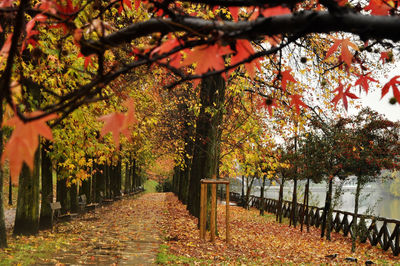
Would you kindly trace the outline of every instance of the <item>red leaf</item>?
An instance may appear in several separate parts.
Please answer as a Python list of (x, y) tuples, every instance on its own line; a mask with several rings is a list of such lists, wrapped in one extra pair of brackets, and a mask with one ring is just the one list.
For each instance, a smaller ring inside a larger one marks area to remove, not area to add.
[(190, 65), (193, 63), (197, 63), (195, 73), (200, 75), (201, 74), (206, 73), (209, 69), (220, 70), (225, 67), (224, 62), (223, 56), (233, 52), (228, 46), (222, 46), (218, 44), (215, 44), (210, 46), (204, 45), (194, 48), (187, 56), (182, 63), (183, 66)]
[(100, 133), (101, 137), (102, 137), (108, 133), (111, 132), (113, 136), (113, 139), (117, 149), (119, 148), (119, 142), (120, 133), (124, 134), (129, 140), (130, 134), (128, 127), (136, 121), (134, 113), (134, 103), (132, 99), (128, 99), (122, 104), (128, 108), (127, 114), (126, 115), (122, 113), (117, 112), (99, 117), (98, 120), (104, 122), (104, 125)]
[(123, 106), (127, 108), (126, 117), (126, 122), (125, 120), (126, 126), (127, 127), (128, 127), (134, 123), (136, 122), (135, 111), (135, 104), (133, 99), (132, 98), (128, 98), (123, 104)]
[(83, 35), (83, 30), (78, 28), (79, 29), (75, 29), (73, 35), (75, 46), (76, 44), (79, 48), (80, 47), (80, 43), (79, 42), (81, 39)]
[(291, 97), (291, 101), (290, 105), (293, 107), (295, 107), (297, 115), (301, 114), (300, 113), (300, 106), (304, 106), (302, 107), (307, 108), (309, 107), (301, 100), (302, 96), (297, 94), (289, 95), (290, 99)]
[(264, 9), (261, 13), (264, 17), (269, 17), (273, 16), (289, 14), (291, 13), (290, 9), (285, 7), (278, 6), (276, 7)]
[(273, 108), (278, 108), (278, 102), (273, 98), (266, 98), (268, 99), (261, 98), (257, 105), (257, 108), (262, 109), (260, 108), (265, 108), (267, 109), (270, 116), (272, 117), (273, 115)]
[(4, 44), (3, 45), (2, 49), (0, 50), (0, 54), (8, 54), (9, 51), (11, 46), (12, 40), (11, 42), (12, 37), (13, 33), (9, 34)]
[[(250, 56), (254, 54), (254, 50), (251, 44), (248, 40), (238, 40), (236, 43), (236, 49), (237, 53), (231, 58), (231, 65), (233, 65), (246, 59)], [(257, 67), (261, 72), (261, 65), (259, 61), (259, 59), (255, 59), (249, 63), (245, 63), (245, 67), (248, 73), (251, 78), (254, 78), (255, 74), (255, 67)]]
[(135, 0), (135, 9), (138, 10), (140, 6), (141, 1), (139, 0)]
[(118, 150), (119, 146), (119, 137), (120, 133), (122, 133), (126, 134), (124, 126), (126, 118), (124, 114), (116, 112), (108, 115), (101, 116), (101, 117), (97, 119), (104, 122), (104, 125), (100, 133), (101, 137), (105, 135), (110, 132), (112, 133), (114, 142)]
[[(161, 45), (157, 47), (151, 52), (150, 56), (154, 56), (152, 55), (157, 54), (161, 55), (170, 51), (178, 46), (182, 45), (181, 44), (178, 39), (172, 39), (165, 42)], [(181, 59), (182, 57), (180, 51), (169, 56), (169, 65), (175, 68), (179, 68), (181, 64)], [(165, 58), (159, 61), (162, 61), (160, 62), (167, 63), (167, 59)]]
[(357, 45), (352, 42), (347, 38), (345, 39), (334, 39), (335, 41), (333, 45), (331, 47), (327, 52), (325, 59), (332, 55), (337, 49), (338, 51), (339, 44), (341, 47), (340, 55), (339, 57), (340, 61), (345, 62), (350, 67), (353, 56), (349, 49), (349, 46), (353, 48), (355, 50), (359, 50)]
[(377, 82), (378, 81), (374, 79), (370, 77), (369, 78), (370, 73), (366, 73), (368, 74), (362, 75), (357, 74), (355, 75), (359, 77), (358, 79), (355, 83), (355, 85), (359, 85), (363, 88), (366, 93), (368, 93), (369, 89), (369, 86), (368, 81), (375, 82)]
[(157, 47), (152, 51), (150, 55), (152, 56), (155, 54), (160, 54), (160, 55), (171, 51), (174, 48), (180, 45), (180, 42), (177, 40), (179, 39), (173, 39), (166, 41), (161, 45)]
[(345, 6), (348, 2), (348, 0), (336, 0), (336, 3), (340, 6)]
[[(122, 0), (123, 4), (125, 4), (129, 9), (133, 9), (132, 8), (131, 0)], [(136, 3), (135, 4), (136, 6)]]
[(84, 66), (86, 70), (89, 65), (93, 65), (94, 64), (93, 61), (93, 55), (85, 56), (81, 53), (78, 54), (78, 58), (80, 57), (84, 57)]
[(13, 0), (4, 0), (0, 2), (0, 7), (11, 7), (13, 3)]
[(65, 19), (70, 20), (72, 19), (74, 14), (79, 11), (80, 7), (78, 3), (74, 8), (72, 0), (67, 0), (65, 1), (60, 1), (61, 3), (65, 3), (65, 5), (60, 4), (56, 4), (57, 12), (59, 16)]
[(382, 63), (384, 63), (388, 61), (389, 59), (389, 53), (387, 52), (381, 52), (381, 55), (379, 60), (382, 60)]
[[(62, 18), (67, 21), (69, 21), (73, 20), (80, 8), (79, 4), (77, 4), (74, 8), (72, 1), (73, 0), (67, 0), (65, 1), (60, 1), (61, 4), (55, 4), (55, 6), (57, 10), (57, 14)], [(69, 26), (65, 23), (61, 23), (54, 26), (52, 27), (55, 28), (62, 28), (65, 34), (69, 31), (68, 30)]]
[(332, 93), (337, 92), (338, 94), (334, 97), (332, 101), (335, 105), (335, 109), (339, 100), (343, 100), (343, 104), (346, 110), (348, 109), (348, 102), (347, 97), (354, 99), (358, 99), (358, 97), (349, 91), (351, 87), (351, 85), (348, 86), (345, 92), (344, 89), (343, 85), (339, 80), (339, 85), (336, 89), (332, 91)]
[(170, 58), (169, 65), (175, 68), (179, 68), (181, 64), (181, 60), (182, 56), (181, 53), (177, 53), (170, 56)]
[[(34, 159), (34, 155), (37, 148), (40, 135), (50, 140), (53, 138), (51, 130), (47, 125), (46, 122), (57, 117), (57, 115), (53, 114), (27, 123), (24, 123), (16, 116), (5, 122), (2, 126), (10, 126), (15, 128), (9, 140), (6, 144), (1, 160), (2, 164), (7, 158), (10, 166), (10, 174), (13, 182), (16, 184), (24, 161), (32, 171), (33, 169)], [(25, 115), (28, 117), (33, 117), (42, 114), (41, 110)]]
[(364, 8), (365, 11), (367, 11), (371, 10), (371, 15), (388, 15), (390, 10), (395, 7), (394, 1), (370, 0), (369, 5)]
[(390, 87), (392, 87), (394, 97), (396, 98), (397, 102), (399, 102), (400, 104), (400, 92), (397, 86), (400, 82), (400, 80), (398, 80), (400, 77), (400, 75), (394, 77), (387, 83), (386, 83), (382, 89), (382, 91), (381, 100), (388, 92)]
[(238, 19), (239, 7), (230, 7), (228, 8), (231, 14), (234, 21), (238, 21)]
[(296, 83), (297, 82), (296, 79), (292, 76), (291, 71), (292, 71), (290, 67), (289, 69), (282, 72), (281, 73), (281, 86), (284, 91), (286, 90), (286, 85), (287, 87), (288, 82)]

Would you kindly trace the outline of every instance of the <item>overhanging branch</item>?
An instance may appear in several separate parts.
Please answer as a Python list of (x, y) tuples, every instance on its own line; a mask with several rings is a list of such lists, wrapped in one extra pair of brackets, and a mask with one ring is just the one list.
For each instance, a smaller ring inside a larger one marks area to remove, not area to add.
[(157, 32), (165, 34), (173, 32), (185, 32), (198, 33), (205, 35), (218, 31), (222, 38), (249, 39), (253, 40), (265, 36), (272, 36), (282, 34), (292, 35), (300, 33), (304, 35), (310, 33), (348, 32), (358, 35), (363, 39), (389, 39), (393, 41), (400, 41), (400, 18), (393, 16), (374, 16), (358, 14), (349, 12), (341, 14), (332, 14), (328, 12), (322, 12), (306, 11), (304, 12), (267, 18), (259, 18), (253, 21), (241, 21), (237, 22), (227, 21), (216, 21), (190, 17), (182, 18), (176, 20), (156, 18), (134, 24), (123, 29), (106, 36), (100, 40), (85, 40), (81, 41), (81, 51), (86, 56), (94, 53), (98, 53), (111, 48), (116, 47), (124, 43), (128, 43), (137, 38), (150, 35)]

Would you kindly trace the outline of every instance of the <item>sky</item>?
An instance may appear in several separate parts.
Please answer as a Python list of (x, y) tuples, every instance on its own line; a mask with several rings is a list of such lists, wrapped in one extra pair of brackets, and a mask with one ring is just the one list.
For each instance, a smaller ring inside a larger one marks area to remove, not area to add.
[[(362, 93), (362, 95), (356, 94), (361, 98), (360, 100), (363, 106), (368, 106), (372, 109), (376, 111), (385, 115), (389, 120), (394, 121), (400, 121), (400, 104), (398, 103), (393, 105), (389, 103), (389, 99), (393, 97), (393, 92), (391, 87), (389, 91), (381, 101), (381, 88), (374, 88), (376, 89), (371, 88), (368, 94)], [(400, 75), (400, 66), (395, 66), (392, 70), (387, 73), (378, 80), (381, 86), (381, 87), (385, 84), (392, 78), (397, 75)], [(374, 83), (370, 83), (370, 86), (373, 87)]]
[(385, 115), (389, 120), (394, 121), (400, 121), (400, 104), (398, 103), (393, 105), (389, 103), (389, 99), (394, 96), (391, 90), (389, 90), (389, 93), (381, 100), (380, 101), (381, 96), (381, 92), (379, 88), (375, 90), (370, 92), (367, 96), (363, 95), (360, 100), (363, 106), (368, 106), (372, 109), (376, 111)]

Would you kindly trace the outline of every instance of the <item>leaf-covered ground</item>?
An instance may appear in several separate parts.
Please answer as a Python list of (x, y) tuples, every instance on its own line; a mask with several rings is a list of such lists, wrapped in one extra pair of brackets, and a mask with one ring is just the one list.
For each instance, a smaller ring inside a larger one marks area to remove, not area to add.
[[(376, 247), (372, 247), (368, 244), (359, 244), (355, 253), (350, 253), (351, 245), (350, 238), (344, 237), (339, 234), (333, 234), (332, 241), (322, 240), (320, 236), (320, 230), (310, 226), (310, 233), (300, 231), (299, 227), (295, 228), (291, 227), (286, 223), (280, 224), (275, 222), (275, 217), (271, 215), (259, 216), (259, 211), (254, 209), (248, 210), (231, 205), (231, 216), (230, 230), (231, 240), (229, 244), (225, 244), (225, 206), (219, 205), (218, 210), (218, 226), (220, 235), (214, 244), (199, 239), (199, 232), (196, 225), (198, 220), (190, 216), (183, 205), (171, 194), (167, 194), (168, 215), (163, 221), (163, 226), (166, 233), (167, 246), (163, 247), (158, 259), (165, 263), (185, 263), (189, 262), (213, 264), (217, 263), (228, 264), (243, 264), (266, 265), (288, 263), (298, 264), (302, 263), (311, 264), (341, 264), (346, 263), (345, 258), (352, 257), (357, 258), (359, 264), (364, 265), (365, 261), (370, 260), (378, 264), (400, 264), (400, 257), (393, 256), (390, 251), (383, 251)], [(337, 258), (331, 259), (325, 256), (338, 253)]]
[[(38, 236), (9, 238), (10, 247), (0, 253), (0, 265), (28, 265), (35, 264), (58, 265), (85, 265), (89, 264), (102, 265), (146, 265), (158, 263), (165, 264), (212, 264), (235, 265), (308, 264), (343, 264), (346, 257), (355, 257), (362, 266), (367, 259), (379, 264), (400, 264), (400, 258), (383, 251), (376, 247), (371, 247), (367, 244), (359, 245), (356, 253), (350, 253), (351, 240), (334, 233), (332, 242), (320, 239), (318, 229), (312, 228), (310, 233), (301, 233), (299, 228), (295, 229), (285, 224), (275, 223), (273, 215), (259, 216), (257, 210), (246, 210), (239, 207), (231, 206), (231, 240), (229, 244), (225, 244), (225, 206), (221, 205), (218, 210), (218, 225), (220, 234), (214, 244), (200, 239), (196, 224), (197, 220), (188, 214), (185, 206), (181, 204), (172, 193), (149, 193), (135, 197), (130, 197), (99, 208), (70, 222), (57, 224), (53, 231), (42, 231)], [(339, 254), (334, 260), (324, 257), (335, 253)]]
[(85, 265), (89, 264), (102, 265), (124, 264), (129, 265), (143, 265), (154, 264), (159, 247), (162, 242), (159, 223), (166, 211), (165, 202), (165, 194), (159, 193), (151, 193), (133, 197), (125, 198), (112, 204), (103, 206), (76, 219), (69, 222), (57, 224), (53, 230), (41, 231), (38, 236), (24, 237), (9, 237), (9, 248), (0, 253), (0, 265), (13, 265), (17, 264), (28, 265), (34, 264), (63, 265)]

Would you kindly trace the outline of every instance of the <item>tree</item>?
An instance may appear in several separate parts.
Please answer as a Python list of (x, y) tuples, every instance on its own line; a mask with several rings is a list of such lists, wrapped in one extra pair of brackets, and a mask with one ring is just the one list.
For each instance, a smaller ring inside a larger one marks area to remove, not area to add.
[(51, 159), (49, 155), (49, 151), (45, 149), (49, 149), (49, 141), (42, 145), (41, 153), (42, 159), (41, 164), (42, 162), (41, 169), (42, 172), (41, 179), (42, 188), (41, 193), (41, 205), (40, 210), (39, 229), (48, 229), (52, 227), (53, 212), (50, 205), (53, 201), (53, 175), (52, 173), (53, 169)]
[(346, 129), (346, 140), (341, 144), (346, 146), (343, 148), (345, 158), (344, 169), (357, 177), (357, 184), (355, 198), (354, 216), (352, 222), (352, 253), (356, 249), (355, 243), (358, 236), (358, 209), (359, 199), (362, 187), (368, 182), (378, 176), (384, 169), (388, 170), (399, 169), (398, 152), (400, 148), (399, 136), (400, 128), (398, 123), (394, 123), (386, 119), (377, 113), (367, 108), (361, 111), (348, 122)]
[[(263, 71), (261, 78), (266, 80), (268, 94), (263, 90), (252, 90), (268, 99), (270, 109), (275, 109), (275, 100), (299, 113), (305, 106), (303, 100), (307, 92), (315, 92), (313, 85), (300, 88), (300, 82), (289, 62), (303, 57), (301, 52), (304, 48), (314, 57), (302, 59), (325, 66), (325, 78), (320, 80), (319, 84), (334, 95), (333, 102), (335, 106), (341, 101), (347, 109), (348, 98), (355, 99), (352, 88), (359, 85), (366, 91), (374, 80), (375, 66), (384, 67), (397, 59), (396, 49), (398, 38), (397, 29), (400, 24), (397, 5), (378, 0), (369, 3), (325, 0), (315, 1), (273, 1), (266, 3), (262, 1), (212, 1), (206, 0), (182, 2), (176, 1), (105, 1), (91, 1), (83, 3), (79, 1), (67, 0), (54, 1), (48, 0), (37, 1), (21, 0), (20, 2), (4, 1), (0, 4), (1, 17), (0, 22), (1, 61), (0, 100), (8, 103), (22, 122), (31, 122), (58, 112), (59, 117), (54, 126), (80, 106), (108, 98), (107, 85), (117, 82), (121, 76), (146, 66), (157, 65), (163, 70), (164, 84), (167, 88), (190, 81), (197, 85), (199, 79), (214, 76), (228, 77), (231, 71), (246, 71), (250, 79), (256, 78), (255, 72), (258, 67)], [(26, 78), (28, 73), (36, 78), (32, 82), (37, 84), (47, 101), (40, 106), (42, 113), (29, 114), (27, 94), (18, 95), (18, 88), (22, 87), (22, 92), (31, 90)], [(32, 162), (36, 145), (26, 145), (21, 141), (17, 147), (25, 147), (20, 154), (10, 153), (6, 145), (4, 157), (11, 161), (13, 177), (15, 181), (24, 161)], [(396, 76), (384, 83), (382, 92), (383, 97), (391, 89), (395, 100), (399, 102), (398, 77)], [(119, 116), (121, 123), (112, 131), (119, 134), (126, 129), (125, 119)], [(22, 140), (38, 134), (36, 130), (24, 133)], [(32, 51), (29, 60), (21, 60), (26, 49)], [(325, 34), (333, 32), (348, 32), (329, 37)], [(259, 58), (269, 61), (261, 69)], [(322, 72), (313, 72), (321, 78)], [(379, 55), (380, 59), (374, 57), (369, 54)], [(23, 155), (24, 160), (15, 160)], [(182, 53), (187, 53), (182, 61)], [(198, 66), (191, 68), (192, 62)], [(12, 134), (19, 133), (17, 128)], [(244, 64), (244, 69), (237, 68)], [(211, 59), (204, 55), (212, 55)]]
[(301, 230), (303, 229), (304, 215), (306, 215), (306, 219), (307, 231), (309, 231), (309, 217), (308, 212), (310, 188), (310, 181), (313, 181), (314, 183), (318, 183), (322, 181), (324, 174), (324, 163), (325, 155), (324, 151), (321, 147), (321, 140), (319, 135), (311, 129), (306, 133), (300, 137), (300, 143), (299, 148), (300, 156), (299, 161), (300, 171), (300, 178), (307, 180), (304, 193), (303, 204), (303, 208), (301, 214)]
[(343, 152), (341, 143), (346, 140), (345, 127), (347, 119), (346, 118), (337, 120), (328, 118), (324, 119), (320, 116), (316, 116), (311, 122), (311, 126), (313, 130), (312, 134), (314, 139), (313, 144), (314, 148), (313, 153), (318, 159), (318, 167), (316, 172), (316, 176), (325, 177), (328, 187), (326, 193), (324, 208), (322, 216), (321, 233), (321, 237), (324, 237), (326, 232), (326, 238), (330, 240), (331, 227), (333, 206), (332, 202), (333, 186), (333, 181), (335, 177), (339, 177), (341, 180), (349, 175), (343, 170), (344, 158), (342, 155)]

